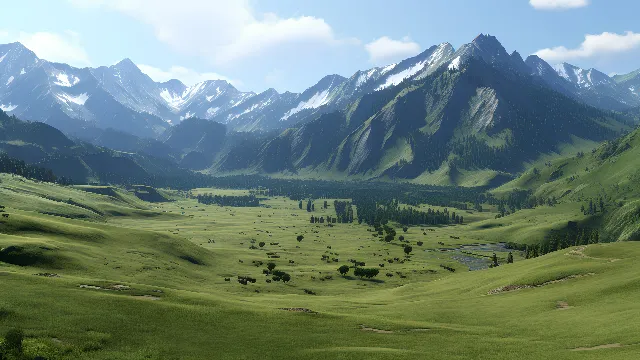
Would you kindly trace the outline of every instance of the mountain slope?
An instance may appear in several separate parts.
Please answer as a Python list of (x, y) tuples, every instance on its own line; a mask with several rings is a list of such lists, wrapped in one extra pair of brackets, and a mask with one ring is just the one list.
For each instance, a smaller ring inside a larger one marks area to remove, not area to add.
[(177, 152), (163, 145), (129, 135), (126, 141), (122, 140), (124, 134), (111, 130), (105, 131), (102, 136), (119, 138), (120, 147), (127, 145), (137, 152), (116, 151), (84, 142), (71, 140), (59, 130), (49, 125), (38, 122), (25, 122), (0, 111), (0, 151), (12, 157), (23, 161), (30, 165), (52, 170), (57, 177), (62, 177), (74, 183), (129, 184), (147, 184), (176, 187), (203, 184), (206, 177), (194, 174), (176, 164), (174, 157)]
[(283, 174), (371, 178), (383, 177), (420, 180), (438, 171), (443, 171), (441, 184), (457, 184), (461, 182), (460, 174), (467, 170), (489, 172), (496, 176), (502, 173), (516, 173), (524, 169), (524, 163), (547, 153), (557, 152), (563, 144), (570, 144), (579, 139), (598, 141), (612, 138), (628, 127), (628, 118), (589, 107), (550, 89), (529, 74), (525, 63), (517, 53), (509, 55), (493, 37), (479, 36), (472, 44), (464, 45), (453, 59), (422, 79), (406, 81), (400, 84), (368, 93), (354, 101), (343, 110), (320, 115), (314, 120), (302, 123), (257, 147), (242, 150), (250, 160), (235, 162), (242, 165), (235, 168), (214, 166), (211, 171), (247, 170)]
[(18, 43), (0, 45), (0, 56), (3, 60), (0, 64), (0, 108), (22, 118), (45, 122), (67, 132), (73, 132), (85, 126), (110, 127), (122, 130), (141, 136), (153, 136), (163, 131), (168, 125), (161, 119), (153, 115), (138, 112), (124, 105), (101, 85), (90, 69), (77, 69), (64, 64), (58, 64), (38, 59), (35, 54)]
[[(564, 203), (571, 203), (577, 209), (583, 208), (587, 214), (593, 216), (593, 221), (600, 224), (606, 235), (616, 240), (640, 240), (640, 174), (640, 129), (636, 129), (628, 134), (612, 141), (606, 142), (590, 153), (561, 158), (547, 163), (544, 167), (532, 168), (518, 178), (498, 189), (498, 192), (518, 189), (531, 191), (535, 196), (546, 198), (554, 197)], [(595, 204), (595, 211), (588, 213), (591, 204)], [(599, 205), (602, 198), (602, 207)]]

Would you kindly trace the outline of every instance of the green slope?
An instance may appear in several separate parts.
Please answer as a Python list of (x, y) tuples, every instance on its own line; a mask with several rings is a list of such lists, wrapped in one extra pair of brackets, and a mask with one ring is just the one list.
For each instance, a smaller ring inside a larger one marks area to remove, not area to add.
[[(413, 260), (404, 264), (387, 264), (384, 271), (402, 271), (408, 278), (391, 277), (369, 282), (337, 276), (337, 265), (319, 260), (326, 251), (340, 252), (343, 260), (355, 257), (377, 265), (377, 254), (383, 247), (401, 255), (401, 247), (372, 239), (365, 226), (341, 223), (332, 228), (310, 225), (295, 201), (279, 198), (264, 200), (269, 208), (228, 208), (202, 205), (178, 195), (173, 203), (146, 203), (121, 190), (112, 188), (67, 188), (4, 175), (0, 186), (16, 195), (1, 200), (9, 217), (0, 219), (0, 335), (17, 326), (25, 330), (24, 350), (29, 360), (37, 355), (52, 359), (469, 359), (636, 359), (640, 348), (639, 307), (640, 243), (623, 242), (566, 249), (542, 257), (482, 271), (451, 273), (438, 267), (446, 253), (438, 251), (417, 251), (416, 239), (424, 241), (424, 249), (438, 250), (438, 241), (470, 243), (481, 233), (487, 213), (467, 225), (439, 228), (425, 236), (415, 227), (404, 234), (414, 246)], [(285, 257), (275, 260), (281, 268), (294, 275), (290, 284), (267, 283), (251, 260), (265, 260), (266, 251), (276, 251)], [(48, 193), (71, 199), (78, 205), (60, 204), (59, 210), (71, 213), (93, 207), (105, 214), (76, 220), (41, 213)], [(245, 286), (222, 279), (240, 274), (256, 276), (259, 282)], [(268, 250), (248, 249), (252, 237), (280, 243), (281, 247), (268, 245)], [(285, 311), (280, 308), (308, 308), (316, 313)], [(501, 220), (513, 223), (525, 210)], [(305, 240), (297, 243), (295, 233), (306, 233)], [(318, 295), (304, 294), (303, 289), (313, 289)], [(21, 259), (32, 259), (29, 263), (13, 264)], [(520, 290), (494, 292), (503, 288)]]
[(577, 209), (583, 206), (588, 207), (590, 201), (599, 207), (601, 197), (605, 207), (604, 213), (599, 210), (593, 220), (600, 223), (609, 236), (617, 240), (640, 240), (640, 186), (640, 130), (636, 130), (616, 140), (604, 143), (592, 152), (571, 157), (566, 157), (547, 162), (543, 167), (534, 167), (517, 179), (497, 189), (496, 193), (506, 192), (515, 189), (531, 190), (535, 196), (547, 197), (555, 197), (564, 203), (571, 204)]

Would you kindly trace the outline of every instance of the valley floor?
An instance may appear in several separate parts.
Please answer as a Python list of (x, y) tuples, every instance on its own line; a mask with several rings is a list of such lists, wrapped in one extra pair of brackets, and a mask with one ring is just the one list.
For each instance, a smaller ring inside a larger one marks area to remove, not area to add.
[[(640, 352), (640, 242), (623, 242), (573, 247), (527, 261), (515, 250), (515, 264), (505, 264), (508, 251), (495, 244), (510, 241), (524, 243), (536, 241), (545, 231), (582, 218), (579, 209), (563, 205), (524, 210), (497, 220), (493, 211), (464, 213), (468, 223), (456, 226), (395, 228), (414, 249), (406, 258), (401, 241), (384, 242), (365, 224), (310, 224), (310, 214), (289, 198), (275, 197), (262, 201), (262, 207), (223, 207), (199, 204), (182, 191), (160, 191), (173, 202), (148, 203), (123, 189), (100, 187), (64, 187), (0, 175), (0, 205), (6, 206), (0, 222), (0, 335), (13, 327), (25, 330), (25, 358), (70, 359), (536, 359), (637, 359)], [(371, 280), (339, 275), (337, 268), (352, 259), (380, 269), (380, 274)], [(275, 282), (263, 274), (268, 262), (275, 262), (276, 269), (291, 274), (291, 282)], [(318, 199), (314, 216), (336, 215), (333, 208), (323, 209)], [(485, 268), (495, 250), (502, 266)], [(202, 189), (191, 192), (238, 194), (243, 192)], [(239, 284), (238, 275), (256, 279), (256, 283)], [(471, 263), (482, 270), (468, 271)]]

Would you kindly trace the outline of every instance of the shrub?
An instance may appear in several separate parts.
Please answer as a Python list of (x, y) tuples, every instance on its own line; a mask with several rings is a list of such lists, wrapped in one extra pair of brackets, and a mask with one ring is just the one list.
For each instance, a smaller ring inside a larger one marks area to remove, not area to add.
[(349, 272), (349, 268), (350, 269), (348, 265), (343, 265), (338, 268), (339, 273), (344, 276), (345, 275)]
[(276, 265), (276, 264), (272, 262), (268, 262), (270, 263), (267, 263), (267, 267), (268, 271), (273, 271), (275, 269)]
[(378, 275), (379, 273), (379, 269), (377, 268), (356, 268), (354, 271), (354, 275), (355, 275), (361, 278), (365, 277), (368, 278), (372, 278)]
[(264, 247), (266, 245), (265, 242), (260, 242), (259, 245), (260, 247)]
[(404, 249), (405, 254), (408, 255), (412, 252), (412, 247), (410, 246), (405, 246)]
[(297, 241), (300, 242), (304, 239), (304, 236), (302, 235), (298, 235), (297, 237)]
[(24, 337), (23, 331), (18, 329), (11, 329), (6, 333), (5, 338), (4, 344), (5, 348), (9, 352), (20, 354), (22, 353), (22, 345)]

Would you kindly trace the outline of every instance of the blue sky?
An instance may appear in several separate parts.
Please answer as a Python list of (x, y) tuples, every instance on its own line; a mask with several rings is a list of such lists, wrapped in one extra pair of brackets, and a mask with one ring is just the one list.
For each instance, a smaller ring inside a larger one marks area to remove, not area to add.
[(449, 42), (456, 48), (483, 32), (496, 36), (509, 51), (518, 50), (523, 57), (536, 52), (553, 64), (565, 61), (585, 68), (594, 67), (606, 73), (624, 73), (640, 68), (640, 25), (637, 20), (640, 2), (635, 0), (396, 0), (392, 2), (378, 0), (42, 0), (21, 0), (2, 4), (3, 21), (0, 25), (0, 43), (21, 41), (44, 59), (82, 66), (112, 65), (124, 58), (130, 58), (156, 81), (176, 77), (189, 84), (206, 79), (221, 78), (231, 80), (240, 90), (261, 92), (272, 86), (279, 91), (302, 91), (328, 74), (352, 75), (355, 71), (398, 61), (442, 42)]

